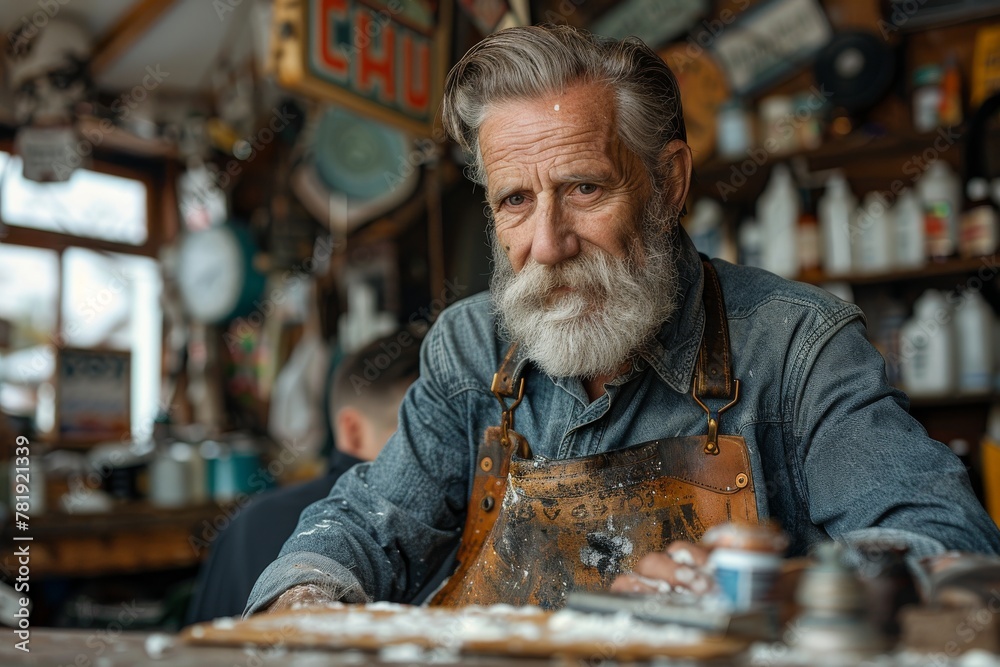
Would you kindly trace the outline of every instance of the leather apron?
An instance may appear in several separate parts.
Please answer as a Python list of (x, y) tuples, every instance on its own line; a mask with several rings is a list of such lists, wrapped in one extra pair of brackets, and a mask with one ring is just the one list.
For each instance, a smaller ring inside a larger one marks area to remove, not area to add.
[(691, 396), (708, 413), (707, 435), (661, 439), (593, 456), (556, 460), (532, 458), (527, 441), (513, 429), (513, 412), (523, 396), (524, 380), (514, 390), (513, 361), (516, 344), (508, 352), (493, 381), (493, 391), (503, 407), (500, 426), (488, 428), (481, 442), (456, 571), (431, 600), (431, 605), (506, 604), (561, 608), (569, 590), (604, 591), (620, 573), (629, 572), (645, 553), (664, 550), (674, 540), (698, 541), (709, 526), (731, 521), (757, 523), (757, 512), (748, 451), (742, 436), (718, 435), (719, 414), (738, 400), (739, 382), (732, 378), (727, 320), (718, 279), (711, 264), (703, 261), (705, 325)]

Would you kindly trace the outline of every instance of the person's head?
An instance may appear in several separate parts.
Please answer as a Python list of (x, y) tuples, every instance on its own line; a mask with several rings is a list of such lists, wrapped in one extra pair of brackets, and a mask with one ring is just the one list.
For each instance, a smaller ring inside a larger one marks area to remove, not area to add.
[(499, 321), (511, 337), (522, 342), (526, 353), (550, 375), (594, 377), (616, 373), (673, 312), (676, 300), (676, 233), (678, 216), (687, 195), (691, 163), (676, 80), (665, 63), (639, 39), (609, 40), (566, 26), (532, 26), (504, 30), (490, 36), (471, 49), (447, 75), (442, 115), (447, 132), (473, 157), (469, 175), (485, 188), (491, 221), (495, 268), (491, 285)]
[(402, 346), (400, 332), (394, 332), (367, 345), (344, 358), (335, 371), (332, 387), (330, 411), (337, 450), (364, 460), (374, 460), (397, 427), (398, 410), (404, 395), (419, 373), (419, 341), (409, 335), (402, 338), (410, 344)]

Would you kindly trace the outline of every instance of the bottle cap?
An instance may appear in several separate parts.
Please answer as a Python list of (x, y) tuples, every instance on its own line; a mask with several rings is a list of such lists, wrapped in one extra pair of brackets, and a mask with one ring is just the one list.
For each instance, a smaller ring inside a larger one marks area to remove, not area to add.
[(971, 201), (979, 201), (988, 198), (990, 189), (988, 181), (982, 177), (974, 177), (969, 180), (966, 187), (967, 198)]

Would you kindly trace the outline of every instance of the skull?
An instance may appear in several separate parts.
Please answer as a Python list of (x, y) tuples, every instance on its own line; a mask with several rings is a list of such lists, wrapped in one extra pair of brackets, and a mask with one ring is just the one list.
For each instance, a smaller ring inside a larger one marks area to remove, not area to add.
[(88, 62), (91, 52), (91, 38), (86, 28), (72, 20), (62, 16), (50, 19), (40, 27), (27, 21), (12, 33), (8, 47), (8, 84), (14, 93), (14, 109), (17, 122), (23, 125), (63, 125), (73, 123), (75, 105), (86, 98), (92, 87), (88, 70)]

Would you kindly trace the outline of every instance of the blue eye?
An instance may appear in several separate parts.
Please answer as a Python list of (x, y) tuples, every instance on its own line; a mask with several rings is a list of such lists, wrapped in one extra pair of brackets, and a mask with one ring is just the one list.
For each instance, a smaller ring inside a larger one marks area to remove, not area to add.
[(586, 195), (593, 194), (599, 189), (596, 185), (588, 183), (583, 183), (578, 186), (579, 193)]
[(519, 194), (515, 194), (510, 196), (506, 199), (507, 203), (513, 206), (518, 206), (524, 203), (525, 199), (524, 195)]

